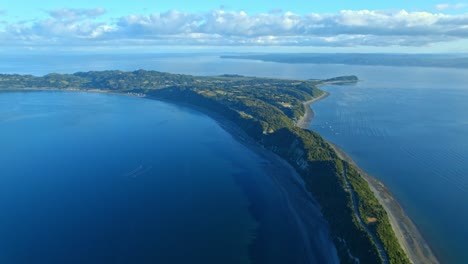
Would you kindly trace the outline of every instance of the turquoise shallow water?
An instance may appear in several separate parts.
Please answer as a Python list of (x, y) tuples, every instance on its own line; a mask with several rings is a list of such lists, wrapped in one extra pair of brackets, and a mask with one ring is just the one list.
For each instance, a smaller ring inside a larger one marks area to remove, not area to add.
[[(291, 219), (283, 196), (263, 165), (269, 162), (238, 142), (211, 118), (186, 108), (152, 100), (115, 95), (78, 92), (2, 92), (0, 96), (0, 262), (7, 263), (250, 263), (254, 260), (270, 259), (269, 263), (303, 262), (305, 255), (299, 229)], [(327, 234), (327, 227), (317, 208), (309, 207), (309, 215), (316, 217), (310, 236), (324, 233), (312, 244), (314, 263), (333, 262), (335, 253)]]
[(337, 65), (287, 64), (239, 60), (222, 60), (215, 56), (131, 55), (29, 56), (1, 56), (5, 64), (0, 65), (0, 72), (39, 74), (54, 72), (70, 73), (78, 71), (118, 69), (123, 70), (135, 70), (140, 68), (178, 73), (204, 75), (217, 75), (225, 73), (284, 78), (329, 78), (342, 75), (356, 75), (364, 81), (355, 86), (325, 87), (332, 95), (314, 105), (316, 116), (311, 127), (328, 139), (336, 143), (352, 156), (361, 167), (385, 183), (418, 226), (443, 263), (464, 263), (468, 256), (465, 244), (468, 231), (468, 197), (466, 193), (468, 177), (467, 169), (468, 159), (468, 97), (468, 73), (466, 69), (455, 69)]

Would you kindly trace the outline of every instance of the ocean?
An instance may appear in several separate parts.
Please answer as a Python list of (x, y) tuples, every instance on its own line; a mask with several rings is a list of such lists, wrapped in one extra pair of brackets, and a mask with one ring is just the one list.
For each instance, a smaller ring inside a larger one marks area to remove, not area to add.
[(304, 79), (315, 78), (328, 78), (344, 75), (357, 75), (362, 81), (355, 85), (323, 87), (331, 96), (314, 104), (315, 117), (310, 127), (347, 152), (359, 166), (384, 183), (391, 191), (420, 230), (442, 263), (463, 263), (468, 257), (465, 240), (468, 235), (468, 148), (468, 73), (466, 69), (337, 65), (287, 64), (230, 59), (220, 59), (214, 55), (175, 55), (148, 54), (144, 55), (73, 55), (61, 56), (55, 55), (13, 56), (1, 55), (4, 62), (0, 67), (0, 72), (42, 75), (51, 72), (70, 73), (78, 71), (118, 69), (123, 70), (145, 69), (196, 75), (240, 74), (249, 76)]

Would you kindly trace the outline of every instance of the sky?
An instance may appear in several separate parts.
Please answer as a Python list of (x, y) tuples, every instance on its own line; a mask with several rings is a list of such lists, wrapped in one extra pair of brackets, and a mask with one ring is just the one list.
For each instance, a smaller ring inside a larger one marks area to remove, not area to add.
[(182, 0), (159, 1), (151, 0), (114, 1), (104, 0), (48, 0), (38, 1), (34, 0), (0, 1), (0, 52), (51, 51), (84, 51), (107, 52), (119, 50), (155, 51), (162, 50), (187, 51), (214, 50), (240, 51), (355, 52), (468, 53), (468, 2), (421, 0), (394, 0), (390, 1), (368, 0), (327, 0), (323, 1), (301, 0), (280, 0), (258, 1), (235, 0), (214, 1), (200, 0), (196, 1)]

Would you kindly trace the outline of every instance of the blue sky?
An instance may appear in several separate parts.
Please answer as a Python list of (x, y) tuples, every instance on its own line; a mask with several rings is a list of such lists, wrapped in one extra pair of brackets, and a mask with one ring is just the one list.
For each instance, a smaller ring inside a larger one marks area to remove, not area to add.
[(180, 0), (162, 1), (134, 0), (130, 1), (88, 0), (47, 0), (43, 1), (27, 0), (19, 0), (0, 5), (0, 48), (7, 51), (36, 50), (96, 50), (129, 49), (152, 50), (164, 47), (215, 49), (226, 46), (230, 50), (241, 50), (346, 51), (447, 52), (468, 52), (468, 2), (421, 0), (406, 1), (400, 0), (385, 1), (373, 0), (328, 0), (324, 1), (292, 0), (248, 1), (244, 0), (210, 1), (186, 1)]
[[(134, 13), (162, 12), (173, 9), (191, 12), (199, 12), (217, 9), (221, 7), (238, 11), (244, 10), (248, 13), (261, 13), (279, 9), (300, 14), (304, 14), (314, 12), (324, 13), (325, 12), (338, 12), (342, 10), (397, 10), (404, 9), (408, 11), (420, 11), (433, 12), (438, 11), (436, 6), (440, 4), (449, 4), (454, 5), (462, 3), (464, 1), (416, 0), (393, 0), (389, 1), (377, 0), (328, 0), (324, 1), (300, 0), (258, 0), (254, 1), (250, 0), (236, 0), (214, 1), (200, 0), (196, 1), (180, 0), (161, 1), (149, 0), (116, 1), (102, 0), (48, 0), (42, 1), (30, 0), (11, 1), (6, 5), (0, 5), (0, 10), (8, 10), (9, 17), (13, 19), (17, 18), (24, 19), (44, 16), (46, 10), (51, 10), (61, 8), (84, 8), (89, 9), (99, 7), (105, 8), (112, 16), (122, 16)], [(466, 8), (460, 10), (450, 10), (451, 13), (458, 12), (467, 12)]]

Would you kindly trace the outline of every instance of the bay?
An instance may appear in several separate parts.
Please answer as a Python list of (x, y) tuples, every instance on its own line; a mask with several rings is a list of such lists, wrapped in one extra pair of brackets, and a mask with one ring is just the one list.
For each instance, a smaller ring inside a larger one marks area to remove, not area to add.
[[(328, 234), (328, 227), (315, 203), (302, 188), (297, 187), (285, 193), (276, 181), (289, 179), (289, 170), (279, 166), (276, 175), (268, 169), (273, 161), (242, 144), (212, 119), (205, 115), (187, 108), (153, 100), (117, 95), (96, 93), (47, 91), (43, 92), (4, 92), (0, 93), (0, 232), (0, 262), (6, 263), (265, 263), (305, 262), (316, 263), (336, 263), (336, 252)], [(303, 201), (307, 206), (299, 205), (309, 221), (305, 230), (290, 216), (295, 197)]]

